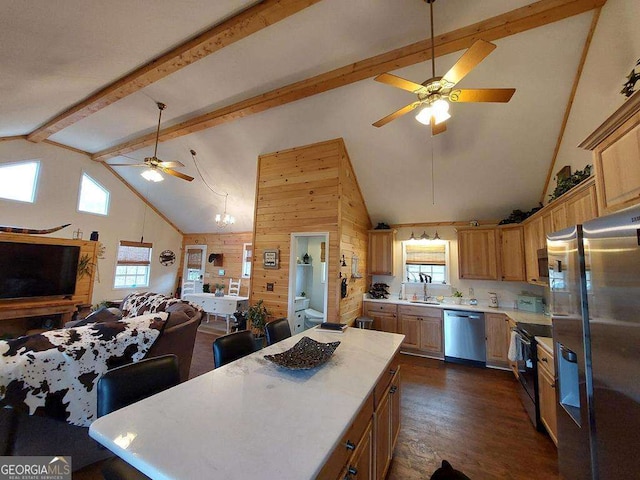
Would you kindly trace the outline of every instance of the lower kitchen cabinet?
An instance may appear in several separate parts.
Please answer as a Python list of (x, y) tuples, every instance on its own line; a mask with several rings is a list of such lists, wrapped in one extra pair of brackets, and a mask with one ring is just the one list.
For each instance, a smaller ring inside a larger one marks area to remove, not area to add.
[(509, 320), (507, 316), (502, 314), (485, 313), (486, 352), (486, 362), (488, 366), (501, 367), (505, 368), (509, 367), (508, 350), (509, 350), (510, 334)]
[(392, 459), (393, 453), (398, 437), (400, 426), (400, 371), (398, 366), (394, 374), (388, 387), (385, 391), (377, 405), (374, 415), (375, 461), (375, 478), (381, 480), (385, 478)]
[(403, 305), (398, 307), (398, 333), (405, 334), (405, 339), (402, 345), (403, 348), (416, 350), (423, 354), (439, 358), (444, 358), (443, 341), (443, 329), (442, 310), (437, 308), (418, 306), (409, 306)]
[(541, 422), (542, 422), (553, 441), (557, 445), (557, 426), (555, 377), (554, 356), (550, 351), (538, 344), (537, 348), (538, 362), (537, 366), (539, 391), (540, 413)]
[(341, 480), (375, 480), (374, 476), (373, 461), (374, 457), (373, 446), (372, 423), (370, 422), (360, 441), (355, 449), (352, 457), (347, 465), (338, 478)]
[(364, 315), (373, 319), (373, 329), (393, 333), (398, 333), (397, 305), (393, 304), (386, 304), (374, 302), (364, 302)]

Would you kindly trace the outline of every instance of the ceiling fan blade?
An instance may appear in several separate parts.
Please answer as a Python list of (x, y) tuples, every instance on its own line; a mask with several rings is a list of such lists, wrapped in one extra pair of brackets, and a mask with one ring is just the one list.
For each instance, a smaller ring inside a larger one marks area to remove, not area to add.
[(414, 102), (410, 104), (383, 118), (372, 124), (374, 125), (372, 126), (379, 127), (383, 126), (401, 116), (411, 111), (421, 104), (418, 102)]
[(444, 121), (438, 124), (435, 123), (435, 119), (432, 115), (430, 123), (431, 125), (431, 130), (432, 136), (442, 133), (447, 130), (446, 126), (446, 124)]
[(450, 93), (449, 98), (452, 102), (495, 102), (504, 103), (509, 102), (515, 92), (515, 88), (503, 88), (501, 89), (458, 89), (454, 90)]
[(443, 80), (450, 84), (455, 85), (480, 63), (485, 58), (496, 48), (496, 45), (483, 40), (478, 40), (472, 44), (472, 45), (443, 77)]
[(185, 167), (186, 166), (182, 163), (178, 161), (158, 161), (158, 166), (165, 168)]
[(158, 167), (160, 170), (168, 174), (182, 179), (190, 182), (194, 179), (193, 177), (186, 175), (174, 170), (168, 168)]
[(376, 81), (390, 85), (416, 94), (426, 90), (424, 86), (389, 73), (383, 73), (374, 78)]
[(148, 165), (146, 164), (140, 164), (114, 163), (106, 163), (107, 165), (112, 167), (115, 166), (119, 166), (138, 167), (148, 167)]

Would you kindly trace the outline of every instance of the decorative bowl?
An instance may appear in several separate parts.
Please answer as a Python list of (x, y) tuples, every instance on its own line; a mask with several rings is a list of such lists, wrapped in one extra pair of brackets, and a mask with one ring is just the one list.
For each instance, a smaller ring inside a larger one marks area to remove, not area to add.
[(328, 361), (340, 343), (340, 341), (325, 343), (319, 342), (305, 336), (292, 347), (284, 352), (271, 355), (265, 355), (264, 358), (282, 367), (293, 370), (305, 370), (314, 368)]

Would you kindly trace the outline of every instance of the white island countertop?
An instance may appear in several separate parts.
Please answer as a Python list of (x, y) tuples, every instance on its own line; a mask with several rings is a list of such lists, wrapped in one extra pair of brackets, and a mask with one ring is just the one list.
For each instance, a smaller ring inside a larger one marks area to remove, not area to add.
[[(283, 479), (300, 480), (315, 478), (399, 349), (404, 335), (349, 328), (343, 333), (309, 330), (225, 366), (202, 375), (159, 394), (96, 420), (90, 427), (90, 436), (153, 479)], [(304, 336), (323, 342), (342, 341), (328, 362), (314, 369), (301, 371), (286, 370), (264, 359), (264, 355), (281, 352), (291, 347)]]
[(364, 298), (364, 302), (417, 306), (422, 306), (450, 310), (457, 310), (472, 311), (488, 313), (499, 313), (504, 314), (516, 322), (531, 323), (547, 325), (551, 325), (551, 317), (543, 314), (524, 311), (506, 307), (502, 307), (494, 308), (487, 305), (479, 305), (475, 306), (467, 304), (439, 303), (435, 304), (431, 303), (424, 303), (419, 301), (415, 302), (408, 300), (402, 300), (391, 297), (387, 299), (376, 299)]

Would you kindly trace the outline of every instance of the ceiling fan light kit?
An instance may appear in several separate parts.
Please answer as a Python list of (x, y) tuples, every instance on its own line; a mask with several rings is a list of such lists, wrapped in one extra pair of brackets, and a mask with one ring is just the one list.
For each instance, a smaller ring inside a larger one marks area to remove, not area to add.
[(432, 78), (420, 84), (410, 81), (389, 73), (378, 75), (374, 80), (405, 90), (417, 95), (417, 100), (374, 123), (375, 127), (380, 127), (419, 107), (422, 107), (416, 118), (420, 123), (431, 126), (432, 136), (446, 131), (446, 126), (444, 122), (450, 118), (448, 101), (455, 102), (494, 102), (505, 103), (510, 100), (516, 89), (511, 88), (487, 89), (452, 89), (497, 47), (493, 44), (484, 40), (476, 40), (471, 46), (443, 77), (435, 77), (435, 49), (433, 19), (433, 4), (436, 0), (424, 0), (430, 7), (430, 19)]
[(141, 174), (142, 178), (143, 177), (148, 181), (155, 182), (159, 182), (164, 180), (163, 176), (155, 169), (151, 168), (144, 170)]

